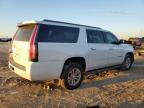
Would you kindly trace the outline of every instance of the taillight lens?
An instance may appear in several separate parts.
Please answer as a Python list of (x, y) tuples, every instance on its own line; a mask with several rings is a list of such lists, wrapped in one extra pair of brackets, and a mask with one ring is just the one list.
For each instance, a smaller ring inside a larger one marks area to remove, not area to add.
[(30, 45), (29, 53), (29, 57), (30, 61), (32, 61), (36, 59), (36, 46), (34, 45)]
[(34, 29), (31, 36), (30, 41), (29, 54), (29, 60), (34, 62), (38, 60), (38, 57), (37, 46), (35, 42), (35, 38), (37, 33), (38, 27), (38, 25), (35, 25)]

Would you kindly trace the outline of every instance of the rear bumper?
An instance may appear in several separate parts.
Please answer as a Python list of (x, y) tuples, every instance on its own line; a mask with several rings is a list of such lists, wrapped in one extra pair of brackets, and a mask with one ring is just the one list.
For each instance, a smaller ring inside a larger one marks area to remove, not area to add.
[(48, 80), (59, 79), (62, 71), (63, 63), (61, 62), (28, 62), (26, 66), (25, 65), (25, 70), (24, 70), (20, 67), (17, 65), (16, 65), (9, 61), (9, 66), (10, 70), (14, 72), (18, 75), (26, 79), (36, 81)]
[(26, 71), (26, 67), (17, 63), (12, 59), (14, 58), (10, 58), (9, 60), (10, 64), (11, 64), (19, 69), (23, 71)]
[(14, 72), (18, 75), (26, 79), (31, 80), (32, 80), (30, 72), (27, 72), (17, 67), (9, 62), (9, 69)]

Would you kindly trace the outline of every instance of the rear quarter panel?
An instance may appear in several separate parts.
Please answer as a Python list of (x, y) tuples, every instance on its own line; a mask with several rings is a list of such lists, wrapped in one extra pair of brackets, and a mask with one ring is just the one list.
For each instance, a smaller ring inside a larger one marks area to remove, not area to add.
[[(41, 76), (41, 79), (47, 79), (45, 78), (51, 79), (55, 78), (56, 79), (60, 77), (65, 61), (69, 58), (74, 57), (82, 57), (87, 58), (87, 48), (81, 45), (73, 44), (67, 44), (59, 43), (61, 44), (55, 43), (56, 44), (46, 43), (40, 43), (38, 44), (39, 50), (39, 60), (38, 64), (33, 66), (33, 69), (38, 69), (38, 67), (41, 67), (40, 71), (41, 70), (43, 71), (39, 72), (37, 72), (38, 74), (37, 75), (37, 76)], [(35, 71), (36, 73), (36, 71), (37, 70), (32, 70)], [(49, 78), (47, 77), (45, 76), (49, 76)]]
[[(47, 64), (48, 62), (49, 66), (45, 66), (44, 72), (46, 73), (46, 70), (50, 72), (48, 73), (55, 74), (54, 76), (58, 77), (58, 76), (60, 77), (65, 61), (69, 58), (74, 57), (81, 57), (85, 58), (87, 64), (88, 61), (87, 56), (88, 51), (88, 47), (86, 43), (86, 39), (85, 28), (84, 30), (81, 26), (78, 39), (77, 43), (62, 43), (42, 42), (38, 42), (38, 51), (39, 63), (44, 64), (44, 63)], [(51, 65), (52, 64), (54, 65)]]

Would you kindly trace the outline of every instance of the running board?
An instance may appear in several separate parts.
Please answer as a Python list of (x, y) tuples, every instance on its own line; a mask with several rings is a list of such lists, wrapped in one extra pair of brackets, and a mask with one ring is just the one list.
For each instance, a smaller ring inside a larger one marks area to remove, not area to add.
[(115, 65), (117, 66), (112, 66), (98, 69), (96, 69), (85, 72), (85, 75), (92, 74), (96, 74), (102, 72), (116, 69), (120, 68), (120, 65)]

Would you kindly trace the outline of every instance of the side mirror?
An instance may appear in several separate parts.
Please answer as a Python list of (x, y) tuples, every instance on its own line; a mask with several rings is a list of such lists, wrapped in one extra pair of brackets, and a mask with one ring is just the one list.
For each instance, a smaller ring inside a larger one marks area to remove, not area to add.
[(123, 42), (120, 41), (116, 42), (112, 42), (112, 44), (118, 45), (122, 43)]
[(120, 43), (126, 43), (126, 41), (121, 39), (120, 38)]
[(125, 40), (121, 39), (120, 42), (124, 44), (132, 44), (132, 42), (130, 41)]

